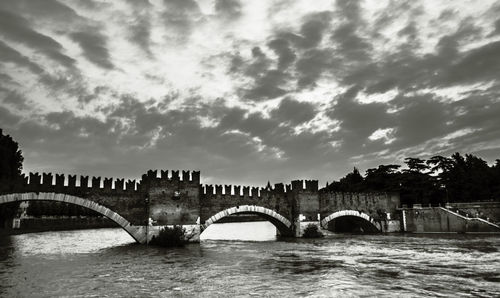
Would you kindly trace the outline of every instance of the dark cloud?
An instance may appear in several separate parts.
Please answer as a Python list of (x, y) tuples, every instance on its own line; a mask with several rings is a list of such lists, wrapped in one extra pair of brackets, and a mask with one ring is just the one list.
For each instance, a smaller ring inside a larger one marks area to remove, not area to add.
[[(110, 7), (109, 3), (97, 0), (73, 0), (72, 3), (76, 4), (76, 5), (85, 10), (94, 11), (99, 11), (104, 9)], [(143, 3), (143, 1), (142, 0), (138, 0), (135, 2), (139, 3)], [(127, 0), (127, 2), (129, 2), (130, 3), (131, 2)]]
[(241, 73), (253, 80), (253, 86), (244, 88), (243, 97), (254, 100), (264, 100), (278, 97), (290, 91), (285, 85), (290, 85), (291, 80), (297, 80), (297, 89), (312, 88), (324, 72), (333, 66), (334, 52), (329, 48), (318, 48), (330, 24), (332, 17), (332, 11), (325, 11), (306, 15), (302, 20), (302, 24), (298, 33), (282, 30), (278, 30), (267, 42), (267, 48), (273, 51), (279, 58), (275, 62), (265, 54), (259, 46), (252, 48), (253, 61), (245, 61), (238, 55), (231, 57), (230, 73)]
[[(334, 73), (343, 78), (343, 82), (348, 85), (356, 84), (366, 86), (365, 91), (370, 94), (375, 93), (382, 93), (395, 88), (399, 90), (408, 92), (424, 88), (451, 86), (463, 83), (473, 83), (480, 80), (487, 80), (496, 79), (492, 75), (498, 67), (495, 57), (492, 53), (496, 50), (496, 44), (486, 45), (480, 48), (461, 52), (459, 47), (463, 44), (481, 36), (481, 30), (471, 23), (470, 19), (465, 19), (458, 26), (455, 32), (440, 37), (434, 52), (423, 56), (414, 52), (418, 45), (413, 38), (408, 38), (407, 43), (377, 61), (367, 61), (359, 66), (351, 67), (342, 66)], [(399, 32), (403, 35), (415, 33), (411, 23)], [(483, 68), (477, 66), (482, 62), (486, 64)]]
[(456, 10), (450, 9), (444, 9), (440, 14), (438, 18), (438, 20), (443, 21), (447, 21), (455, 17), (457, 14)]
[(336, 97), (333, 105), (326, 115), (332, 119), (340, 122), (340, 133), (345, 144), (349, 149), (353, 149), (358, 152), (360, 148), (351, 148), (350, 146), (355, 147), (359, 146), (367, 141), (367, 139), (375, 130), (388, 128), (394, 125), (394, 116), (388, 113), (388, 105), (381, 103), (376, 103), (362, 104), (356, 101), (360, 87), (352, 87), (343, 94)]
[(72, 23), (85, 20), (71, 8), (55, 0), (31, 1), (33, 0), (5, 0), (0, 3), (0, 7), (11, 12), (20, 12), (37, 21), (46, 22), (50, 24), (55, 23)]
[(241, 11), (242, 7), (240, 1), (238, 0), (216, 0), (214, 6), (216, 13), (230, 19), (236, 18), (240, 16), (241, 16)]
[(230, 109), (224, 108), (219, 108), (219, 110), (222, 110), (222, 115), (217, 115), (220, 117), (220, 121), (218, 125), (221, 129), (225, 130), (229, 130), (234, 128), (237, 127), (241, 120), (245, 118), (246, 110), (237, 107)]
[(328, 11), (311, 14), (305, 17), (305, 20), (300, 29), (300, 34), (302, 38), (297, 40), (297, 44), (301, 47), (307, 48), (316, 47), (322, 41), (325, 31), (330, 27), (330, 23), (332, 18), (332, 12)]
[(401, 97), (396, 99), (391, 103), (401, 110), (395, 113), (396, 121), (395, 120), (396, 129), (395, 133), (396, 141), (393, 146), (409, 147), (421, 144), (425, 141), (433, 138), (446, 135), (450, 130), (446, 124), (453, 115), (451, 109), (445, 104), (437, 100), (433, 94), (425, 94), (425, 95), (410, 97)]
[(94, 30), (89, 30), (87, 31), (83, 31), (71, 33), (71, 38), (80, 45), (83, 51), (83, 55), (91, 62), (100, 67), (107, 69), (113, 69), (114, 67), (108, 50), (106, 46), (107, 40), (105, 36)]
[(171, 31), (173, 34), (169, 35), (169, 38), (174, 39), (179, 42), (183, 42), (187, 41), (191, 33), (193, 26), (203, 20), (203, 16), (197, 3), (193, 0), (164, 0), (165, 9), (162, 14), (162, 19), (166, 26), (167, 30)]
[[(278, 97), (286, 93), (284, 85), (287, 81), (287, 75), (282, 68), (284, 68), (286, 64), (290, 64), (290, 62), (286, 61), (289, 57), (282, 56), (281, 65), (278, 63), (278, 69), (272, 68), (272, 60), (266, 56), (260, 47), (253, 47), (251, 51), (252, 55), (251, 61), (245, 61), (238, 55), (230, 55), (231, 59), (229, 73), (232, 75), (237, 77), (241, 75), (251, 80), (251, 82), (248, 86), (244, 86), (239, 89), (240, 94), (246, 99), (260, 101)], [(280, 53), (279, 51), (283, 50), (277, 42), (271, 41), (272, 46)]]
[(253, 87), (244, 93), (245, 98), (256, 100), (263, 100), (275, 98), (287, 93), (283, 86), (286, 81), (285, 75), (281, 72), (277, 70), (269, 70), (264, 74), (260, 77), (256, 78)]
[(26, 98), (17, 92), (13, 91), (9, 91), (11, 92), (7, 92), (7, 93), (3, 99), (3, 103), (8, 104), (15, 107), (20, 110), (29, 110), (30, 106), (28, 103)]
[(145, 17), (140, 17), (130, 28), (130, 40), (142, 49), (147, 55), (151, 57), (152, 53), (150, 48), (151, 38), (151, 25), (149, 19)]
[(151, 4), (149, 0), (126, 0), (127, 3), (136, 9), (149, 9), (151, 6)]
[(288, 41), (284, 39), (273, 39), (268, 43), (268, 47), (275, 51), (279, 58), (278, 59), (278, 69), (280, 70), (284, 70), (288, 68), (294, 61), (296, 58), (296, 56), (293, 50), (291, 49)]
[(0, 106), (0, 123), (2, 127), (10, 127), (17, 124), (20, 121), (21, 117), (10, 112), (7, 108)]
[(56, 129), (54, 130), (59, 130), (63, 135), (67, 135), (87, 133), (96, 137), (101, 136), (108, 135), (110, 140), (114, 139), (112, 130), (114, 123), (112, 120), (101, 121), (93, 117), (87, 116), (80, 117), (75, 115), (72, 111), (64, 111), (62, 112), (53, 112), (49, 113), (44, 116), (44, 120), (50, 125), (55, 125)]
[(133, 21), (130, 26), (130, 33), (129, 40), (135, 44), (140, 48), (150, 57), (152, 57), (152, 54), (150, 46), (151, 40), (151, 32), (152, 28), (151, 23), (151, 10), (152, 6), (149, 0), (143, 0), (139, 1), (133, 0), (127, 0), (127, 3), (133, 8), (133, 12), (135, 17)]
[(110, 88), (106, 86), (96, 86), (91, 92), (87, 92), (87, 90), (80, 91), (75, 93), (78, 99), (78, 102), (82, 104), (87, 104), (92, 101), (97, 99), (102, 94), (110, 90)]
[(27, 68), (35, 74), (40, 74), (44, 72), (42, 68), (37, 64), (33, 62), (27, 57), (23, 55), (0, 40), (0, 61), (7, 62), (15, 63), (19, 66)]
[(238, 54), (234, 54), (236, 55), (229, 55), (230, 59), (230, 64), (228, 72), (230, 73), (234, 73), (238, 72), (241, 68), (243, 66), (244, 62), (243, 58)]
[(478, 141), (477, 138), (482, 139), (479, 141), (494, 140), (499, 140), (500, 130), (500, 117), (498, 117), (500, 110), (500, 89), (493, 87), (484, 91), (480, 91), (470, 94), (463, 99), (455, 102), (450, 105), (455, 113), (455, 117), (451, 120), (452, 124), (450, 126), (457, 130), (461, 129), (470, 128), (480, 131), (479, 133), (476, 133), (470, 136), (474, 137), (474, 141)]
[(166, 124), (166, 118), (164, 122), (164, 118), (156, 106), (148, 106), (138, 101), (134, 98), (130, 96), (122, 96), (120, 103), (108, 116), (109, 117), (119, 119), (129, 119), (131, 127), (133, 127), (137, 133), (143, 134), (145, 133), (149, 133), (156, 128), (165, 124)]
[(398, 36), (403, 37), (407, 36), (406, 37), (411, 40), (415, 40), (418, 34), (417, 25), (415, 21), (411, 21), (409, 24), (399, 31), (398, 32)]
[(0, 72), (0, 82), (4, 83), (2, 84), (0, 84), (0, 91), (8, 90), (4, 88), (3, 84), (8, 85), (18, 85), (19, 87), (19, 84), (13, 80), (13, 78), (7, 74), (3, 73)]
[(495, 21), (494, 26), (494, 32), (493, 30), (492, 35), (500, 34), (500, 19), (499, 19)]
[(336, 4), (338, 10), (337, 15), (345, 20), (334, 31), (331, 38), (334, 43), (338, 45), (338, 48), (336, 54), (345, 58), (349, 62), (362, 62), (370, 60), (372, 46), (367, 40), (359, 35), (358, 31), (365, 26), (361, 15), (360, 2), (352, 0), (346, 1), (338, 0)]
[(63, 51), (62, 45), (52, 38), (39, 33), (32, 29), (30, 23), (25, 19), (20, 16), (13, 14), (9, 12), (0, 10), (0, 34), (13, 41), (21, 43), (29, 47), (38, 52), (42, 53), (53, 60), (67, 67), (72, 67), (75, 61), (75, 60), (62, 53)]
[(247, 76), (254, 78), (258, 77), (265, 73), (266, 71), (270, 66), (272, 61), (268, 58), (266, 56), (259, 47), (255, 47), (251, 49), (253, 60), (253, 61), (246, 66), (244, 70), (244, 74)]
[(315, 82), (319, 79), (323, 72), (331, 67), (333, 62), (333, 54), (330, 50), (326, 49), (321, 50), (317, 49), (311, 49), (302, 54), (300, 58), (296, 61), (296, 69), (299, 76), (297, 84), (299, 88), (311, 87), (315, 87)]
[(498, 75), (500, 72), (500, 41), (490, 43), (478, 48), (476, 48), (462, 54), (460, 59), (455, 63), (454, 63), (448, 68), (444, 70), (441, 79), (443, 83), (448, 84), (473, 83), (483, 81), (489, 81), (493, 80), (498, 81)]
[(273, 110), (270, 114), (275, 117), (281, 121), (290, 121), (294, 125), (300, 124), (308, 121), (312, 119), (316, 116), (316, 110), (314, 105), (310, 103), (306, 102), (299, 102), (290, 98), (284, 98), (280, 103), (277, 109)]

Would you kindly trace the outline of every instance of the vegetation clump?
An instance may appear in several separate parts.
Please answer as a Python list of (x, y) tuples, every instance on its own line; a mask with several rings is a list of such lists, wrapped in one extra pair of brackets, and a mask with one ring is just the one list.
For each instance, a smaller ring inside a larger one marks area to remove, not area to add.
[(150, 244), (159, 246), (168, 247), (182, 247), (188, 242), (188, 238), (186, 236), (186, 230), (181, 226), (174, 225), (173, 227), (165, 227), (160, 230), (158, 236), (154, 236), (150, 242)]
[(383, 165), (367, 170), (363, 177), (357, 168), (338, 181), (334, 181), (326, 187), (326, 191), (335, 192), (395, 192), (400, 194), (401, 203), (410, 207), (414, 204), (432, 205), (434, 206), (457, 202), (488, 201), (500, 201), (500, 158), (491, 167), (487, 162), (480, 158), (471, 154), (462, 155), (457, 152), (450, 157), (434, 156), (427, 160), (419, 158), (405, 158), (406, 168), (402, 169), (400, 165), (393, 164)]
[(303, 234), (303, 238), (320, 238), (324, 236), (318, 229), (317, 225), (311, 224), (310, 224), (306, 226), (306, 227)]

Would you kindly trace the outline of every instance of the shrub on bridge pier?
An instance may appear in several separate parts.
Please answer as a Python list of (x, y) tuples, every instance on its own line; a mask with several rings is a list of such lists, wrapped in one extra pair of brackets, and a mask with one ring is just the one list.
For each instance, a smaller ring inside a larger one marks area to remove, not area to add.
[(150, 244), (159, 246), (168, 247), (181, 247), (185, 245), (188, 241), (186, 238), (186, 230), (181, 226), (176, 225), (172, 227), (165, 227), (161, 229), (158, 235), (153, 237)]
[(303, 234), (303, 238), (320, 238), (324, 236), (318, 229), (317, 225), (311, 224), (310, 224), (305, 227)]

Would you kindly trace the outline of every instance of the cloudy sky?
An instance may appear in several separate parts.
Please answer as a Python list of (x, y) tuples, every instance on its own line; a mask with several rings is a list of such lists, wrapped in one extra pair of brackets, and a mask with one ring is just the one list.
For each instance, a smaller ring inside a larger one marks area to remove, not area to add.
[(20, 143), (25, 157), (24, 171), (46, 171), (131, 178), (138, 177), (148, 169), (198, 169), (206, 183), (236, 183), (260, 185), (268, 182), (285, 182), (298, 178), (317, 178), (323, 183), (342, 176), (356, 166), (362, 171), (382, 163), (402, 163), (404, 157), (429, 157), (457, 152), (476, 154), (491, 162), (500, 157), (500, 1), (406, 1), (162, 0), (99, 1), (95, 0), (1, 0), (0, 5), (0, 127)]

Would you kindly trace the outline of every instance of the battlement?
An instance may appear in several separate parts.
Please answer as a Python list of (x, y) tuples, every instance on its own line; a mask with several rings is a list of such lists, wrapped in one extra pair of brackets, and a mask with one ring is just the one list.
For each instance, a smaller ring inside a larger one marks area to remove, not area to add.
[(394, 192), (367, 191), (361, 192), (351, 192), (333, 191), (327, 190), (324, 188), (318, 191), (320, 195), (320, 196), (327, 197), (339, 197), (345, 196), (343, 197), (352, 196), (362, 196), (377, 197), (381, 197), (394, 195), (398, 195), (398, 193)]
[(157, 170), (148, 170), (147, 173), (142, 176), (142, 181), (147, 182), (162, 182), (160, 181), (169, 182), (187, 182), (200, 184), (200, 171), (171, 170), (169, 176), (169, 170), (160, 170), (160, 172)]
[(330, 211), (338, 209), (363, 210), (369, 214), (373, 214), (378, 210), (387, 210), (384, 212), (394, 212), (400, 205), (400, 201), (399, 194), (395, 193), (377, 192), (341, 192), (329, 191), (322, 189), (319, 193), (320, 204), (322, 208)]
[(140, 190), (140, 184), (135, 181), (137, 180), (128, 180), (126, 183), (124, 179), (103, 178), (99, 177), (92, 177), (90, 186), (89, 183), (89, 176), (79, 176), (78, 180), (76, 175), (68, 175), (67, 177), (63, 174), (59, 174), (45, 173), (34, 173), (30, 172), (28, 177), (25, 180), (25, 186), (28, 191), (59, 191), (68, 193), (73, 191), (75, 192), (80, 191), (93, 192), (91, 191), (107, 192), (134, 193)]
[(233, 197), (233, 198), (240, 197), (252, 198), (259, 199), (264, 197), (268, 197), (272, 195), (276, 195), (280, 196), (292, 192), (292, 185), (285, 185), (282, 183), (278, 183), (274, 185), (274, 188), (269, 186), (267, 187), (242, 186), (240, 185), (205, 185), (201, 186), (201, 194), (205, 197), (209, 198), (214, 197), (222, 197), (226, 198)]
[(262, 194), (264, 190), (263, 188), (247, 186), (233, 185), (203, 185), (202, 188), (202, 194), (206, 197), (215, 197), (219, 196), (226, 197), (239, 197), (256, 198), (261, 198)]
[(318, 180), (295, 180), (291, 182), (291, 189), (295, 191), (309, 191), (314, 192), (318, 191)]

